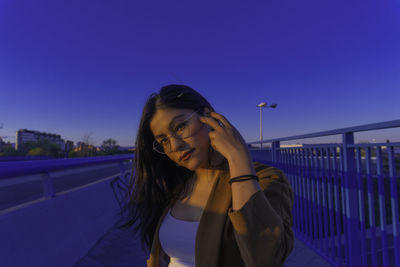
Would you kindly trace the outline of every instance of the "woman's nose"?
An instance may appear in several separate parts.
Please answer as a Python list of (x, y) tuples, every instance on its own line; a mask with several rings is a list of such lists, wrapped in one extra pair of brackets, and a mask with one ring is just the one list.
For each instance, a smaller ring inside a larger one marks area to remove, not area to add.
[(181, 138), (171, 137), (170, 140), (170, 146), (171, 152), (179, 151), (183, 149), (185, 147), (185, 143), (183, 139)]

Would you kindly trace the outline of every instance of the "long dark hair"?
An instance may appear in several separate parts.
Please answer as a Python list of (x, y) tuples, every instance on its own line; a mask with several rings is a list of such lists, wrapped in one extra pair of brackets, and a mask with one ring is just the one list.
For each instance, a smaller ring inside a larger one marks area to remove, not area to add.
[(129, 214), (127, 222), (119, 228), (129, 227), (135, 224), (133, 228), (135, 232), (139, 231), (142, 245), (150, 250), (156, 227), (162, 212), (171, 201), (175, 201), (183, 194), (190, 190), (188, 180), (193, 176), (194, 172), (183, 167), (179, 166), (166, 155), (160, 154), (153, 150), (153, 145), (154, 137), (150, 127), (150, 121), (158, 108), (171, 108), (197, 110), (200, 115), (206, 107), (211, 111), (215, 111), (208, 101), (195, 90), (185, 85), (170, 84), (161, 88), (159, 92), (151, 94), (144, 105), (136, 140), (136, 148), (134, 162), (134, 172), (129, 183), (129, 199), (125, 208)]

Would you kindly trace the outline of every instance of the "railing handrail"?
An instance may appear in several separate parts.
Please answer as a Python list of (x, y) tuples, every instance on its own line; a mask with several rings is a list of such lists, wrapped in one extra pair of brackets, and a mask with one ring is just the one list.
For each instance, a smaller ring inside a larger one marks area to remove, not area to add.
[(124, 155), (119, 155), (103, 156), (82, 158), (62, 159), (42, 160), (4, 162), (0, 162), (0, 179), (8, 177), (19, 176), (33, 174), (43, 173), (65, 169), (78, 168), (91, 165), (96, 165), (100, 164), (109, 163), (133, 159), (134, 154), (122, 154)]
[[(292, 136), (282, 138), (278, 138), (263, 140), (262, 143), (269, 143), (279, 141), (287, 141), (301, 139), (312, 138), (326, 136), (342, 134), (352, 132), (358, 132), (383, 129), (400, 127), (400, 120), (393, 120), (389, 121), (364, 125), (343, 128), (319, 132), (307, 134)], [(249, 142), (246, 144), (259, 144), (261, 141), (255, 141), (253, 142)]]

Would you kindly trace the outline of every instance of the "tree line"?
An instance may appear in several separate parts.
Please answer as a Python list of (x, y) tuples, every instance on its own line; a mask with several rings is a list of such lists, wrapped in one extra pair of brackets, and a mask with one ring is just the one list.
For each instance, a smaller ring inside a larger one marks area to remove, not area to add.
[(109, 138), (104, 140), (99, 148), (95, 147), (91, 142), (80, 142), (79, 149), (76, 147), (70, 151), (65, 151), (57, 144), (51, 142), (45, 139), (34, 142), (26, 142), (20, 145), (17, 150), (10, 144), (3, 144), (0, 152), (0, 156), (42, 156), (52, 158), (64, 158), (87, 157), (100, 156), (120, 154), (124, 154), (133, 153), (133, 151), (121, 150), (116, 140)]

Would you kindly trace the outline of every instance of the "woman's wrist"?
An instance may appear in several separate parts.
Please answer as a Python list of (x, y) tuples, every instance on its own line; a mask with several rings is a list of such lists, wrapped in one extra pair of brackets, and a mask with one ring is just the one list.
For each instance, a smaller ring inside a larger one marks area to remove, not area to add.
[(259, 181), (259, 179), (256, 175), (250, 174), (246, 174), (248, 175), (243, 175), (235, 177), (230, 178), (229, 182), (227, 183), (231, 184), (236, 182), (240, 182), (244, 181), (253, 180)]
[(231, 155), (232, 156), (228, 160), (230, 175), (230, 177), (235, 177), (243, 175), (247, 175), (251, 174), (252, 175), (256, 175), (253, 164), (250, 157), (242, 153), (243, 154)]

